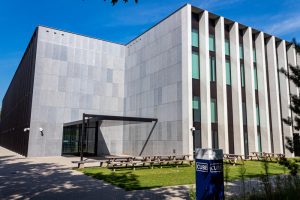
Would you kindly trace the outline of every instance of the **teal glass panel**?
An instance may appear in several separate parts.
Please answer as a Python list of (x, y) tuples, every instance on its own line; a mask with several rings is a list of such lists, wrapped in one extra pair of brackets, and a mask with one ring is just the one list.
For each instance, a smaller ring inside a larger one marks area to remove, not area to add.
[(226, 83), (227, 85), (231, 85), (231, 70), (230, 61), (228, 60), (226, 60)]
[(225, 55), (229, 56), (230, 54), (230, 47), (229, 40), (225, 40)]
[(198, 96), (193, 96), (193, 121), (197, 122), (201, 122), (201, 110), (200, 97)]
[(255, 90), (258, 90), (258, 83), (257, 72), (257, 68), (258, 67), (254, 66), (254, 82)]
[(197, 47), (199, 47), (199, 37), (198, 30), (196, 29), (192, 29), (192, 46)]
[(215, 51), (215, 39), (214, 35), (209, 35), (209, 50), (211, 51)]
[(241, 69), (241, 86), (244, 87), (245, 87), (245, 70), (244, 72), (245, 68), (244, 70), (244, 64), (242, 64), (240, 65)]
[(261, 139), (261, 135), (259, 131), (257, 131), (257, 138), (258, 148), (258, 152), (262, 152), (262, 148)]
[(244, 102), (242, 102), (242, 107), (243, 121), (243, 125), (247, 125), (247, 116), (246, 107), (246, 103)]
[(244, 55), (243, 46), (244, 45), (240, 44), (239, 49), (240, 59), (241, 59), (245, 58), (243, 57)]
[(261, 125), (260, 124), (260, 120), (259, 107), (260, 106), (256, 105), (256, 112), (257, 126)]
[(215, 82), (216, 80), (216, 61), (214, 56), (210, 56), (210, 81)]
[(216, 99), (211, 99), (211, 123), (216, 123), (217, 119), (217, 115), (216, 104)]
[(257, 49), (253, 48), (253, 61), (256, 62), (257, 61), (256, 54), (256, 50)]
[(197, 79), (201, 78), (200, 77), (199, 62), (199, 56), (197, 52), (193, 52), (192, 55), (192, 78)]

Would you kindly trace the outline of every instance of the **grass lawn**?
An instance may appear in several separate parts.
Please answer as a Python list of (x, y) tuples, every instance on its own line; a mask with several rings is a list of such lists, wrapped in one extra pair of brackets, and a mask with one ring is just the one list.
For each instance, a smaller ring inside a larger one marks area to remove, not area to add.
[[(195, 167), (193, 166), (184, 165), (177, 168), (172, 166), (168, 167), (149, 169), (151, 168), (136, 168), (136, 170), (128, 169), (118, 169), (114, 172), (110, 169), (97, 167), (80, 169), (78, 170), (85, 174), (94, 178), (103, 180), (114, 185), (118, 186), (127, 190), (133, 190), (146, 189), (165, 186), (193, 184), (195, 183)], [(263, 165), (261, 161), (246, 161), (245, 166), (246, 170), (245, 177), (249, 178), (253, 177), (257, 177), (263, 173)], [(269, 171), (270, 175), (272, 175), (288, 173), (288, 169), (278, 164), (273, 162), (269, 162)], [(240, 178), (240, 165), (233, 166), (229, 164), (229, 180), (234, 180)]]

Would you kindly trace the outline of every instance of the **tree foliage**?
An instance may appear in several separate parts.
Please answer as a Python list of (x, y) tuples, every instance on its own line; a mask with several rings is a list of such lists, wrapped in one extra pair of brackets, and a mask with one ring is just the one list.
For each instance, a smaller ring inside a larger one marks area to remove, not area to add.
[[(111, 0), (111, 2), (114, 6), (117, 2), (118, 4), (118, 0)], [(127, 0), (122, 0), (126, 3), (129, 1)], [(134, 0), (135, 3), (138, 3), (138, 0)], [(105, 1), (107, 0), (103, 0)]]
[[(282, 120), (287, 124), (291, 126), (296, 130), (299, 131), (300, 129), (300, 98), (299, 96), (294, 94), (290, 94), (291, 103), (290, 108), (292, 112), (293, 119), (290, 117)], [(300, 88), (300, 66), (297, 66), (289, 65), (288, 71), (282, 68), (280, 70), (287, 78), (293, 82), (298, 89)], [(293, 138), (289, 137), (286, 137), (286, 148), (292, 153), (296, 152), (300, 153), (300, 142), (299, 133), (294, 133), (294, 134)], [(293, 39), (292, 43), (293, 43), (291, 48), (295, 48), (297, 54), (300, 54), (300, 44), (298, 43), (297, 43), (296, 39)]]

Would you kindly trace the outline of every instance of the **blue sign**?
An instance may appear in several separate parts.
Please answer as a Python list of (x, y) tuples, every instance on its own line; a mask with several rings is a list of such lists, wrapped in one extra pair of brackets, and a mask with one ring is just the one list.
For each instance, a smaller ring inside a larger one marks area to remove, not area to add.
[(222, 150), (202, 149), (198, 149), (196, 157), (196, 166), (195, 164), (196, 172), (196, 196), (197, 200), (206, 200), (210, 199), (215, 200), (224, 199), (224, 189), (223, 166), (223, 155)]

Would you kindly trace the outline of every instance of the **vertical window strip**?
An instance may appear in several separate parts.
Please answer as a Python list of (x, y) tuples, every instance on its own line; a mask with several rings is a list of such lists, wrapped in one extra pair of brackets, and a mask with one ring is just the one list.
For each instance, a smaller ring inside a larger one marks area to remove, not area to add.
[(214, 56), (210, 56), (210, 81), (215, 82), (216, 80), (216, 61)]
[(260, 106), (256, 105), (256, 114), (257, 126), (261, 125), (260, 124), (260, 120), (259, 107)]
[(199, 47), (199, 34), (198, 29), (193, 28), (192, 31), (192, 46), (195, 47)]
[(211, 123), (216, 123), (217, 121), (217, 116), (216, 111), (217, 113), (216, 108), (216, 99), (211, 99)]
[(229, 56), (230, 54), (230, 44), (228, 39), (225, 39), (225, 55)]
[(255, 62), (257, 61), (256, 54), (256, 50), (257, 49), (253, 48), (253, 62), (257, 63)]
[(215, 39), (214, 35), (210, 34), (209, 37), (209, 50), (211, 51), (215, 51)]
[(257, 144), (258, 148), (258, 152), (262, 152), (262, 148), (261, 139), (260, 131), (258, 129), (257, 134), (257, 142), (258, 146)]
[(231, 85), (231, 70), (230, 61), (228, 60), (226, 60), (226, 83), (227, 85)]
[(198, 52), (192, 52), (192, 78), (197, 79), (201, 78), (200, 77), (199, 61), (199, 56)]
[(254, 65), (254, 82), (255, 90), (258, 90), (258, 82), (257, 71), (257, 67), (258, 66)]
[(241, 63), (240, 65), (241, 69), (241, 86), (244, 87), (245, 87), (245, 77), (244, 64)]
[(200, 97), (198, 96), (193, 96), (193, 100), (192, 105), (193, 103), (192, 107), (193, 105), (193, 121), (196, 122), (201, 122), (201, 108)]
[(243, 45), (241, 44), (240, 43), (239, 48), (240, 59), (243, 59), (244, 57)]

